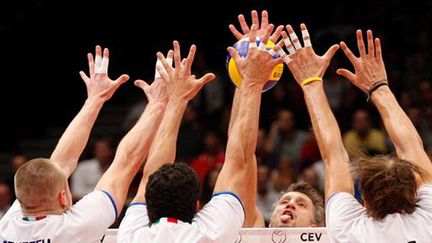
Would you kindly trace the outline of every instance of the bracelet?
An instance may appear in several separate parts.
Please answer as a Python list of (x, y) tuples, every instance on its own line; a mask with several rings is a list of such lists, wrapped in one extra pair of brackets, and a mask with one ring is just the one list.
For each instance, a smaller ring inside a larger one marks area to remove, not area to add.
[(370, 89), (368, 90), (367, 97), (367, 102), (369, 102), (371, 98), (372, 93), (380, 87), (384, 85), (387, 85), (388, 87), (388, 81), (384, 79), (384, 80), (379, 81), (374, 83)]
[(306, 79), (302, 81), (301, 86), (302, 87), (304, 87), (306, 85), (316, 81), (321, 81), (321, 82), (323, 81), (321, 77), (313, 77)]

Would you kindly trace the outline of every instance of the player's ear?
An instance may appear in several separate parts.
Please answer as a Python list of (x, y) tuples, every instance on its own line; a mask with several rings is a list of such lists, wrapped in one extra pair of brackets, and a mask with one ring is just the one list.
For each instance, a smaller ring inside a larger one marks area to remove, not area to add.
[(63, 190), (59, 192), (57, 196), (58, 203), (59, 203), (62, 208), (66, 207), (67, 205), (67, 197), (66, 192), (67, 191)]

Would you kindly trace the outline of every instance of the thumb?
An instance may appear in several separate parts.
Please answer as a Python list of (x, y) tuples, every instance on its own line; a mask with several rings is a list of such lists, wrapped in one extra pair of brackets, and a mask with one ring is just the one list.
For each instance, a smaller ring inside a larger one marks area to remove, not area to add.
[(236, 64), (236, 66), (238, 62), (240, 57), (239, 56), (238, 52), (235, 48), (230, 46), (230, 47), (227, 48), (228, 51), (231, 56)]
[(136, 80), (134, 83), (134, 85), (140, 88), (145, 92), (146, 92), (146, 91), (149, 87), (149, 86), (145, 81), (141, 80)]
[(339, 48), (339, 46), (340, 45), (336, 44), (332, 46), (328, 49), (328, 51), (324, 54), (324, 58), (329, 59), (327, 60), (331, 60)]
[(81, 77), (82, 80), (87, 84), (90, 79), (85, 73), (86, 72), (80, 71), (79, 73)]
[(198, 83), (202, 86), (215, 79), (215, 74), (211, 73), (208, 73), (206, 74), (198, 80)]
[(129, 80), (129, 76), (125, 74), (122, 75), (114, 81), (115, 85), (118, 86), (122, 85), (124, 83)]
[(336, 73), (339, 75), (340, 75), (346, 78), (352, 82), (354, 82), (355, 78), (355, 75), (350, 71), (346, 69), (340, 68), (341, 69), (337, 69)]

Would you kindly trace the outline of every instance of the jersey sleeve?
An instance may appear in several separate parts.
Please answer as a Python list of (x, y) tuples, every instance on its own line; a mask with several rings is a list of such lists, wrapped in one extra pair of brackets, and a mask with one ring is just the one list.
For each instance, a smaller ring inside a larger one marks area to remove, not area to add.
[(0, 220), (0, 224), (7, 221), (15, 215), (22, 212), (20, 212), (21, 210), (20, 205), (18, 200), (15, 200), (11, 207), (10, 207), (6, 213)]
[(432, 212), (432, 184), (425, 184), (421, 186), (420, 187), (418, 191), (418, 197), (420, 200), (418, 203), (419, 207), (429, 212)]
[(229, 192), (218, 192), (220, 193), (215, 193), (209, 203), (207, 203), (201, 211), (197, 213), (192, 222), (192, 226), (197, 228), (198, 230), (206, 235), (215, 242), (234, 242), (244, 222), (245, 216), (245, 212), (242, 204), (239, 198), (236, 194)]
[(329, 234), (337, 235), (347, 223), (365, 214), (365, 208), (355, 199), (353, 195), (345, 192), (339, 192), (330, 197), (326, 205), (326, 224)]
[(147, 212), (147, 208), (145, 203), (131, 203), (128, 207), (125, 214), (124, 218), (123, 218), (118, 230), (117, 241), (120, 242), (126, 242), (124, 243), (132, 242), (135, 234), (138, 230), (149, 226), (149, 218)]
[(117, 217), (117, 206), (112, 196), (107, 191), (94, 191), (84, 197), (69, 209), (65, 215), (64, 228), (82, 242), (92, 242), (99, 241), (103, 236), (105, 232)]

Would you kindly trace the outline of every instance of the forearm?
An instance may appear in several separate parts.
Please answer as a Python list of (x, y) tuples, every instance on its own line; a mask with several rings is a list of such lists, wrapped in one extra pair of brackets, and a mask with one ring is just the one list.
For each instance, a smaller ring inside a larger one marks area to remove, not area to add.
[(134, 200), (140, 202), (144, 201), (145, 189), (147, 183), (148, 177), (166, 163), (174, 163), (176, 154), (176, 146), (180, 124), (188, 102), (184, 101), (185, 102), (169, 102), (167, 106), (166, 111), (160, 126), (153, 143), (152, 143), (149, 156), (143, 172), (143, 176), (136, 196)]
[(331, 156), (336, 155), (331, 151), (342, 151), (338, 154), (346, 154), (344, 147), (342, 138), (338, 124), (331, 110), (321, 82), (316, 82), (306, 86), (303, 88), (305, 100), (310, 117), (314, 133), (324, 162), (331, 161)]
[(125, 154), (127, 158), (126, 161), (120, 161), (120, 163), (130, 164), (130, 161), (137, 161), (141, 164), (149, 153), (150, 148), (155, 136), (163, 116), (165, 110), (166, 104), (162, 103), (150, 103), (146, 106), (145, 110), (135, 125), (125, 136), (119, 144), (116, 152), (121, 152)]
[(91, 130), (103, 105), (103, 100), (87, 99), (80, 111), (75, 117), (64, 132), (50, 158), (53, 162), (57, 163), (64, 172), (67, 178), (68, 178), (75, 169), (78, 161), (88, 141)]
[(228, 137), (232, 129), (232, 127), (238, 117), (239, 106), (240, 102), (240, 90), (237, 88), (235, 88), (235, 91), (232, 104), (230, 119), (228, 129)]
[[(257, 136), (259, 120), (259, 110), (261, 98), (262, 86), (257, 87), (242, 88), (239, 95), (240, 102), (237, 117), (234, 123), (228, 139), (226, 163), (232, 163), (229, 165), (227, 164), (225, 170), (222, 172), (225, 180), (232, 182), (231, 189), (240, 196), (245, 207), (246, 214), (246, 218), (244, 223), (244, 227), (253, 227), (257, 219), (256, 210), (256, 198), (257, 168), (255, 154), (257, 140)], [(244, 181), (248, 182), (247, 186), (242, 185)], [(240, 184), (242, 188), (237, 188)]]
[(425, 169), (430, 170), (431, 164), (424, 150), (422, 141), (416, 129), (408, 117), (402, 109), (388, 86), (383, 86), (376, 90), (372, 95), (372, 100), (379, 112), (384, 123), (386, 129), (395, 147), (398, 157), (408, 160), (419, 165)]
[(319, 148), (322, 157), (325, 165), (325, 192), (327, 200), (333, 193), (344, 191), (345, 192), (353, 193), (353, 180), (350, 173), (349, 158), (344, 146), (338, 125), (329, 105), (324, 91), (322, 82), (315, 82), (304, 87), (303, 90), (306, 103), (312, 124), (313, 129)]
[(113, 162), (107, 171), (100, 180), (96, 188), (96, 189), (109, 191), (113, 195), (119, 209), (119, 211), (123, 207), (127, 192), (130, 184), (143, 163), (149, 151), (152, 142), (163, 116), (166, 105), (163, 103), (149, 103), (138, 121), (122, 140), (119, 145)]
[(394, 95), (390, 90), (388, 86), (383, 86), (376, 90), (372, 95), (372, 100), (374, 104), (377, 108), (379, 112), (384, 123), (386, 129), (396, 149), (397, 154), (401, 156), (415, 146), (412, 145), (423, 147), (422, 142), (417, 131), (408, 117), (399, 105)]
[(246, 88), (242, 88), (240, 96), (240, 101), (238, 115), (237, 119), (239, 123), (240, 133), (240, 142), (244, 150), (247, 162), (252, 160), (252, 158), (255, 154), (257, 141), (257, 137), (259, 125), (259, 119), (261, 99), (262, 89), (262, 85), (256, 85)]

